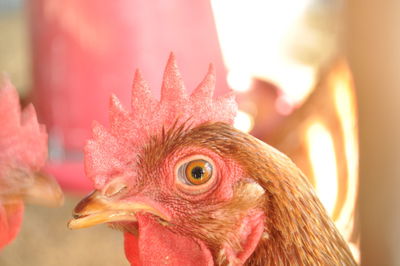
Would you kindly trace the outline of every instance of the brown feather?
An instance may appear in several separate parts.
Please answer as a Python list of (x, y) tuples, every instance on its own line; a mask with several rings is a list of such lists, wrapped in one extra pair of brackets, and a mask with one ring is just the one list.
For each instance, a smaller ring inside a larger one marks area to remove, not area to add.
[[(160, 136), (152, 138), (140, 157), (138, 162), (147, 173), (162, 163), (174, 151), (183, 147), (196, 147), (209, 149), (224, 158), (234, 160), (243, 170), (245, 177), (258, 183), (265, 191), (260, 197), (248, 192), (249, 184), (245, 179), (235, 185), (233, 198), (228, 202), (214, 202), (212, 198), (207, 199), (197, 213), (193, 213), (186, 222), (190, 230), (182, 226), (178, 227), (170, 226), (171, 230), (188, 235), (195, 233), (195, 237), (204, 241), (212, 251), (216, 262), (220, 265), (228, 265), (225, 256), (221, 251), (221, 244), (228, 242), (236, 251), (240, 251), (240, 242), (235, 233), (238, 224), (249, 209), (262, 208), (266, 214), (264, 234), (255, 251), (247, 261), (245, 265), (356, 265), (347, 245), (329, 217), (313, 190), (307, 179), (288, 157), (268, 145), (249, 135), (239, 131), (224, 123), (206, 123), (191, 129), (183, 124), (172, 128)], [(184, 211), (187, 204), (195, 205), (197, 203), (183, 201), (179, 203)], [(170, 199), (163, 199), (166, 203)], [(147, 176), (144, 172), (141, 176)]]

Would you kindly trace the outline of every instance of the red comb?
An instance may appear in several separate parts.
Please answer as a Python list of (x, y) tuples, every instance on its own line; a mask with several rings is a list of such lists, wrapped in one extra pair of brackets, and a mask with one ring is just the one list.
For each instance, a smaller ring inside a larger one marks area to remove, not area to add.
[(38, 123), (34, 107), (30, 103), (21, 113), (18, 94), (16, 90), (9, 80), (5, 77), (0, 77), (0, 177), (2, 164), (16, 164), (20, 166), (27, 167), (33, 170), (38, 170), (44, 166), (47, 156), (47, 134), (44, 126)]
[(204, 79), (191, 95), (187, 94), (173, 54), (171, 54), (165, 69), (161, 91), (161, 100), (159, 101), (153, 98), (149, 89), (140, 72), (136, 72), (132, 89), (131, 112), (124, 109), (117, 97), (111, 95), (110, 106), (110, 126), (108, 130), (96, 122), (93, 127), (93, 139), (88, 142), (85, 148), (85, 166), (86, 174), (94, 181), (96, 188), (101, 188), (111, 174), (121, 171), (126, 171), (126, 165), (135, 160), (139, 150), (148, 140), (150, 136), (160, 133), (162, 128), (168, 129), (177, 121), (181, 123), (187, 121), (193, 127), (207, 121), (232, 123), (236, 114), (237, 106), (232, 93), (217, 99), (213, 99), (215, 84), (214, 66), (210, 65), (209, 70)]

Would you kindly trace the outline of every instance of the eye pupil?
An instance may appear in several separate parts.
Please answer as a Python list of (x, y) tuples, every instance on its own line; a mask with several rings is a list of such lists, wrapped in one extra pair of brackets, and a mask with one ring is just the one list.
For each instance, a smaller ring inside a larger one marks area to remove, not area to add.
[(194, 167), (191, 172), (192, 177), (196, 179), (200, 179), (204, 176), (205, 172), (203, 168), (198, 166), (196, 167)]
[(184, 179), (187, 184), (192, 185), (201, 185), (207, 183), (213, 175), (213, 168), (211, 164), (207, 161), (202, 159), (196, 159), (198, 160), (193, 160), (183, 165), (183, 166), (181, 171), (184, 171), (181, 175)]

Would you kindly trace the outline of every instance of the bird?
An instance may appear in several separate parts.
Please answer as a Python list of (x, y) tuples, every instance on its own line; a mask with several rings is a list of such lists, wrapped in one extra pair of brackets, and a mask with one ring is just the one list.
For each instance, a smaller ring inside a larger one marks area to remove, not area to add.
[(42, 204), (50, 206), (58, 206), (62, 204), (63, 200), (63, 193), (54, 178), (47, 174), (42, 169), (46, 163), (47, 155), (47, 134), (44, 125), (38, 124), (36, 113), (32, 104), (28, 105), (22, 112), (20, 106), (18, 93), (8, 78), (5, 75), (0, 78), (0, 191), (0, 250), (12, 241), (17, 235), (20, 230), (23, 218), (24, 206), (24, 202)]
[(305, 176), (288, 157), (265, 143), (246, 133), (239, 131), (232, 126), (237, 109), (233, 92), (214, 98), (215, 70), (211, 64), (204, 79), (189, 96), (177, 66), (175, 56), (171, 54), (166, 65), (159, 101), (152, 97), (149, 88), (140, 71), (136, 72), (132, 90), (131, 109), (127, 111), (116, 96), (111, 96), (109, 110), (109, 128), (94, 121), (93, 136), (87, 143), (84, 150), (86, 175), (93, 181), (94, 191), (78, 203), (68, 224), (69, 229), (78, 229), (104, 223), (124, 233), (125, 256), (132, 265), (356, 265), (350, 250), (325, 210)]

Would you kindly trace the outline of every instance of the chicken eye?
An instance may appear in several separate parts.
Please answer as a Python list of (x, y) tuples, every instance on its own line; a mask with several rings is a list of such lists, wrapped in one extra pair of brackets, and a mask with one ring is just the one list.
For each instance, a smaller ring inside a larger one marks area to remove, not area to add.
[(198, 157), (200, 156), (194, 156), (178, 164), (177, 173), (177, 179), (182, 186), (186, 189), (193, 190), (199, 192), (197, 188), (202, 188), (202, 191), (212, 185), (215, 182), (208, 182), (212, 179), (216, 179), (213, 177), (215, 176), (214, 169), (214, 165), (210, 159), (204, 156)]
[(212, 165), (208, 162), (204, 160), (194, 160), (187, 163), (185, 170), (185, 175), (186, 179), (190, 184), (195, 185), (201, 185), (206, 183), (211, 178), (212, 174)]

